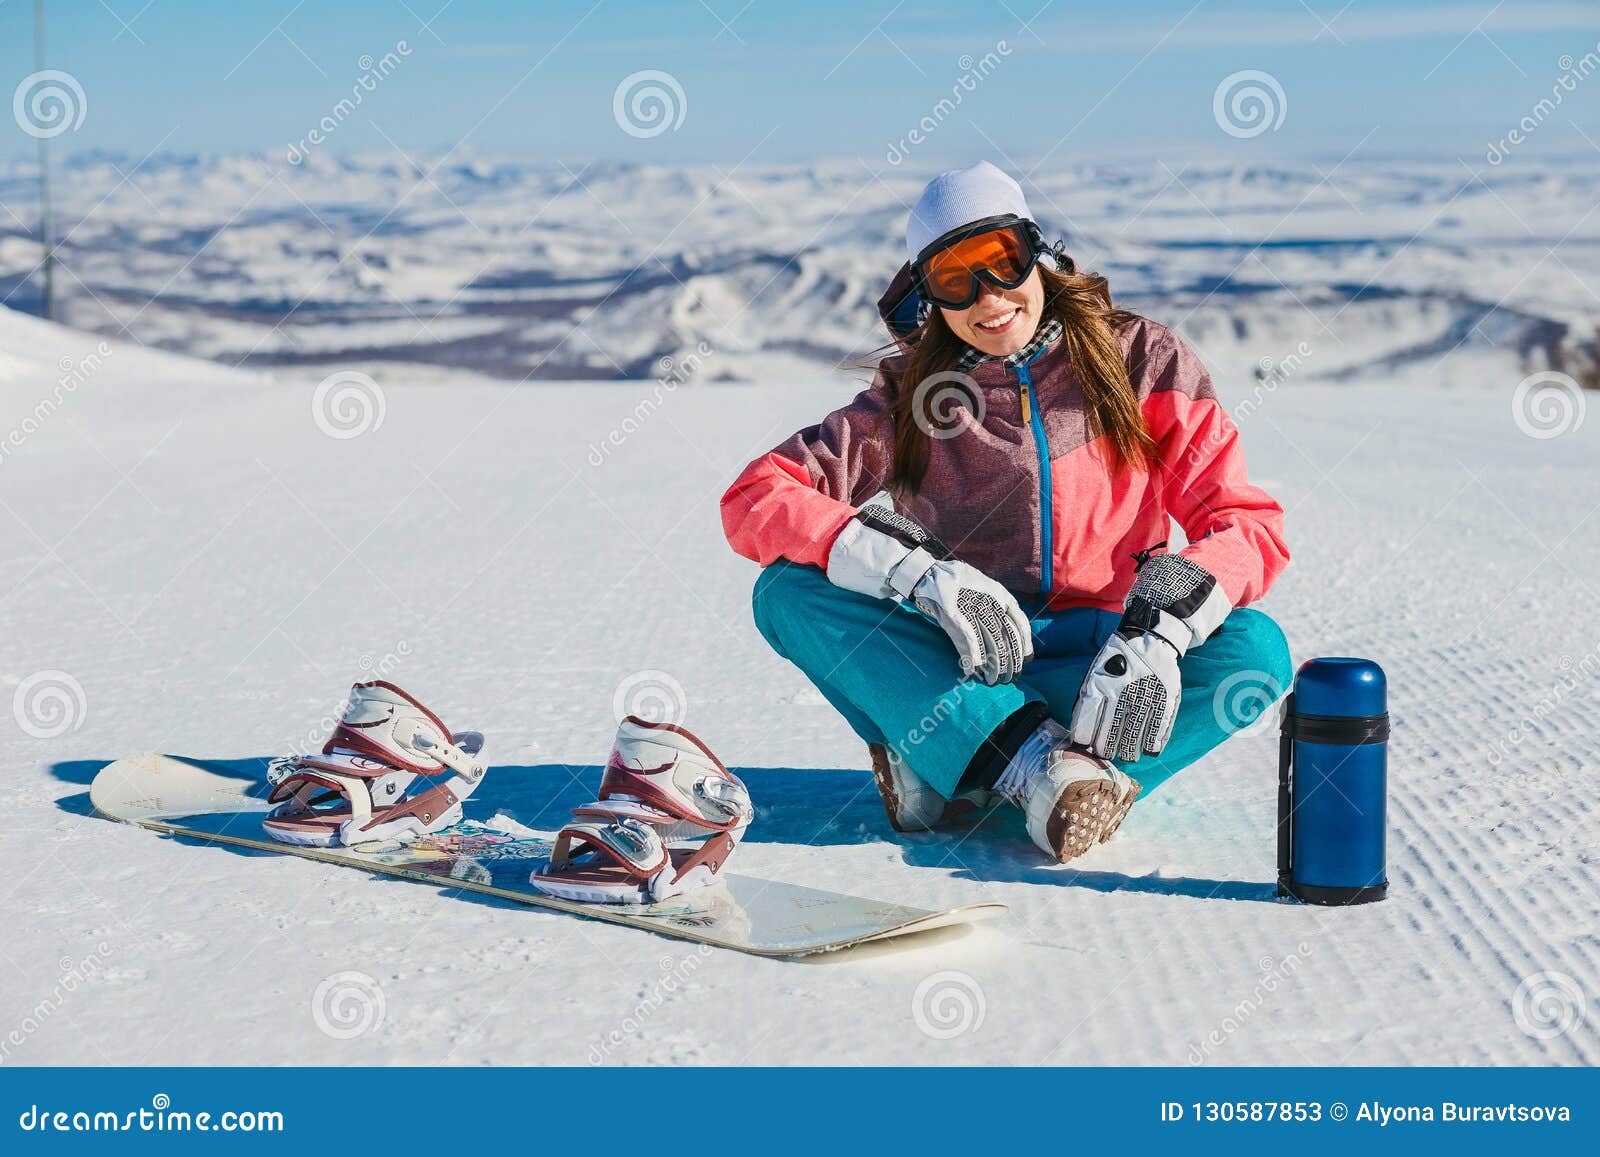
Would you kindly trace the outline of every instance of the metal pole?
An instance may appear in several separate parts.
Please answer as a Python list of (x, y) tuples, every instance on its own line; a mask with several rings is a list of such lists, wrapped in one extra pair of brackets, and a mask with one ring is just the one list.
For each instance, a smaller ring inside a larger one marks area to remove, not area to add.
[[(53, 217), (50, 196), (48, 138), (42, 133), (38, 138), (38, 153), (41, 221), (40, 228), (43, 257), (44, 286), (43, 290), (42, 315), (47, 319), (54, 319), (54, 275), (55, 253), (53, 234)], [(35, 68), (38, 73), (45, 70), (44, 0), (35, 0), (34, 8), (35, 22)]]

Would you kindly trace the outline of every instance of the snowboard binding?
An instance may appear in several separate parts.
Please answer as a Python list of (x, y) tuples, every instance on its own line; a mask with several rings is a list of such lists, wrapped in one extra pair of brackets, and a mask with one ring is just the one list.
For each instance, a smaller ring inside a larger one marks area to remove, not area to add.
[[(484, 735), (476, 731), (453, 735), (438, 717), (400, 688), (382, 680), (354, 685), (342, 718), (318, 756), (280, 757), (269, 768), (271, 810), (261, 823), (270, 838), (293, 845), (320, 847), (348, 846), (388, 840), (408, 841), (443, 830), (462, 819), (462, 803), (479, 786), (488, 767), (483, 758)], [(420, 779), (426, 787), (408, 795)], [(447, 773), (443, 782), (428, 782)]]
[(573, 811), (574, 820), (560, 831), (548, 863), (530, 875), (531, 884), (552, 896), (583, 902), (642, 904), (662, 901), (715, 882), (754, 815), (747, 789), (697, 737), (672, 723), (654, 723), (629, 715), (622, 723), (600, 785), (599, 800)]

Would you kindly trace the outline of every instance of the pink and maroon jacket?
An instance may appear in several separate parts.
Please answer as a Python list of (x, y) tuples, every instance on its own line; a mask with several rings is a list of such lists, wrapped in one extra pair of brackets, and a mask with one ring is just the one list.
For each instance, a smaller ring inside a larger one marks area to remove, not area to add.
[[(1238, 431), (1218, 401), (1201, 360), (1171, 331), (1142, 317), (1124, 325), (1118, 335), (1156, 450), (1158, 467), (1112, 475), (1105, 438), (1089, 438), (1082, 387), (1059, 339), (1023, 365), (988, 358), (971, 371), (984, 403), (959, 417), (970, 427), (951, 437), (932, 438), (925, 480), (916, 495), (895, 497), (895, 507), (950, 546), (955, 555), (1021, 596), (1047, 596), (1050, 607), (1089, 606), (1120, 612), (1134, 575), (1136, 553), (1168, 539), (1170, 514), (1191, 542), (1181, 553), (1215, 576), (1235, 608), (1260, 599), (1288, 563), (1281, 505), (1248, 480)], [(833, 540), (862, 503), (884, 488), (891, 468), (893, 423), (888, 407), (907, 359), (904, 352), (881, 361), (874, 383), (852, 401), (749, 464), (721, 499), (724, 532), (735, 551), (765, 566), (782, 559), (825, 568)]]

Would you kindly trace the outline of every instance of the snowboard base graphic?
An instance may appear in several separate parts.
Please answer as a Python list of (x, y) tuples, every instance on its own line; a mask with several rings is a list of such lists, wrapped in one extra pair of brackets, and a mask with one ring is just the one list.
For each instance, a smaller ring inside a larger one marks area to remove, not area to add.
[(688, 898), (677, 898), (655, 905), (608, 905), (573, 902), (541, 894), (529, 882), (530, 872), (547, 858), (552, 842), (549, 836), (468, 819), (440, 833), (406, 844), (391, 841), (352, 848), (299, 847), (273, 841), (261, 832), (265, 784), (195, 760), (157, 754), (142, 754), (117, 760), (98, 772), (89, 790), (93, 806), (105, 817), (161, 832), (311, 859), (495, 896), (505, 900), (644, 929), (664, 935), (763, 956), (799, 957), (981, 920), (1005, 912), (1004, 905), (988, 902), (935, 911), (737, 875)]

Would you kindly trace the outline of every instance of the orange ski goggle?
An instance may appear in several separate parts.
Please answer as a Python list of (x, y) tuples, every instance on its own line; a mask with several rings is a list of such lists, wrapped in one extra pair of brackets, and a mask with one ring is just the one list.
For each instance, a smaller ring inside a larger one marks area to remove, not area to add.
[(936, 305), (951, 309), (963, 309), (972, 305), (981, 294), (980, 280), (1000, 289), (1014, 289), (1023, 284), (1037, 263), (1041, 250), (1034, 230), (1026, 222), (1012, 218), (1000, 222), (980, 221), (945, 235), (928, 247), (916, 262), (916, 271), (925, 296)]

